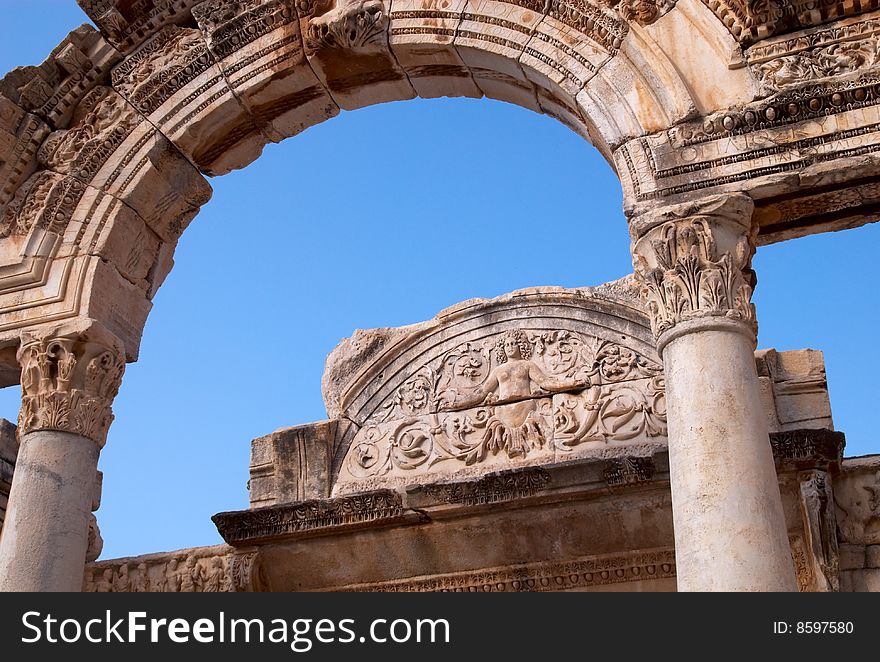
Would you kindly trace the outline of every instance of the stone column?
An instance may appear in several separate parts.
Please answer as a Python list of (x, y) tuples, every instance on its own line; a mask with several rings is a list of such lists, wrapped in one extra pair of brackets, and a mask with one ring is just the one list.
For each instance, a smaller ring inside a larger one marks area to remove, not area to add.
[(119, 387), (124, 369), (124, 352), (119, 340), (95, 325), (78, 325), (23, 333), (18, 358), (21, 368), (22, 403), (18, 431), (20, 446), (6, 517), (0, 539), (0, 591), (79, 591), (82, 584), (98, 458), (112, 420), (111, 405)]
[(634, 265), (665, 369), (670, 467), (678, 585), (681, 591), (794, 591), (797, 587), (771, 448), (761, 401), (754, 355), (757, 328), (751, 296), (755, 281), (751, 265), (757, 231), (752, 222), (753, 203), (747, 195), (733, 194), (665, 208), (635, 217), (631, 223)]

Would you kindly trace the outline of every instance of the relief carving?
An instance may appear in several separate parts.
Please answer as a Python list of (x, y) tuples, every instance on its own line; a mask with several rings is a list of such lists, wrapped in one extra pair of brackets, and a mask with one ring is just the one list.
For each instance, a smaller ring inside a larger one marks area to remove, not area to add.
[(125, 100), (108, 87), (98, 87), (84, 99), (77, 112), (85, 112), (70, 129), (56, 131), (50, 134), (39, 150), (38, 157), (40, 163), (58, 173), (74, 175), (86, 181), (91, 179), (114, 151), (140, 122), (141, 118), (129, 107)]
[(832, 492), (827, 473), (823, 471), (807, 471), (799, 475), (802, 514), (809, 552), (809, 558), (814, 568), (813, 575), (817, 584), (816, 590), (824, 592), (839, 590), (839, 562), (836, 525)]
[(576, 447), (592, 441), (599, 445), (638, 438), (662, 438), (666, 433), (665, 397), (661, 367), (633, 350), (616, 343), (566, 331), (512, 329), (478, 341), (465, 342), (416, 371), (366, 423), (353, 440), (342, 471), (352, 480), (412, 472), (423, 473), (440, 465), (445, 469), (483, 464), (493, 457), (515, 460), (569, 453)]
[(192, 12), (207, 40), (212, 52), (220, 59), (225, 58), (252, 42), (284, 25), (291, 23), (298, 19), (293, 0), (211, 0), (194, 6)]
[(844, 471), (834, 477), (834, 497), (836, 508), (836, 519), (840, 544), (859, 545), (880, 545), (880, 462), (874, 457), (851, 459), (844, 462)]
[(379, 490), (373, 492), (331, 499), (313, 500), (278, 505), (238, 512), (215, 514), (212, 519), (226, 542), (237, 544), (247, 540), (254, 540), (270, 536), (289, 535), (336, 527), (346, 527), (384, 519), (393, 519), (402, 516), (404, 511), (400, 494), (390, 490)]
[(470, 506), (504, 502), (537, 494), (550, 484), (552, 478), (545, 470), (538, 468), (503, 472), (485, 477), (475, 481), (431, 484), (422, 487), (426, 494), (449, 504), (462, 504)]
[(161, 106), (164, 101), (213, 65), (213, 60), (199, 30), (169, 26), (160, 31), (112, 71), (112, 86), (144, 115), (149, 115)]
[(534, 592), (577, 590), (635, 581), (646, 581), (675, 578), (675, 559), (673, 550), (657, 550), (600, 556), (564, 562), (543, 562), (517, 566), (500, 567), (478, 570), (343, 587), (338, 590), (366, 592)]
[(107, 340), (96, 342), (75, 334), (51, 333), (45, 334), (24, 333), (18, 355), (21, 371), (22, 404), (19, 415), (19, 434), (24, 435), (37, 430), (57, 430), (84, 436), (103, 446), (113, 417), (111, 407), (120, 385), (125, 366), (123, 353), (120, 345)]
[(386, 32), (388, 25), (388, 18), (381, 0), (359, 0), (349, 1), (341, 0), (330, 11), (310, 19), (304, 34), (304, 42), (308, 53), (324, 49), (355, 49), (374, 44), (384, 44), (386, 40)]
[(878, 51), (880, 44), (876, 35), (861, 40), (836, 43), (777, 58), (755, 65), (753, 68), (761, 83), (764, 93), (773, 93), (786, 86), (851, 73), (876, 66), (878, 62)]
[(670, 10), (675, 4), (675, 0), (605, 0), (609, 6), (615, 8), (622, 17), (627, 21), (636, 23), (640, 25), (645, 26), (652, 24), (663, 14)]
[(258, 552), (236, 553), (213, 555), (196, 552), (171, 555), (147, 560), (110, 561), (87, 565), (82, 590), (88, 592), (256, 592), (267, 590), (265, 577)]
[(702, 204), (685, 204), (660, 213), (653, 226), (640, 221), (632, 226), (634, 269), (642, 284), (641, 292), (650, 316), (655, 338), (659, 338), (683, 321), (716, 317), (721, 317), (743, 323), (757, 333), (755, 313), (751, 298), (755, 280), (751, 265), (756, 243), (757, 226), (750, 227), (753, 204), (748, 197), (735, 196), (713, 198)]

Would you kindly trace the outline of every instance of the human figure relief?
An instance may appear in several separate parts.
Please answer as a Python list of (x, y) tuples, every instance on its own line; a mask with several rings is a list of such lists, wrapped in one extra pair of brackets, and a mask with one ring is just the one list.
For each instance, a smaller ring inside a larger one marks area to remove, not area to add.
[(495, 454), (504, 449), (511, 458), (526, 456), (530, 449), (543, 446), (546, 440), (540, 424), (542, 419), (538, 412), (539, 402), (537, 398), (552, 393), (582, 388), (585, 383), (571, 379), (561, 379), (547, 375), (531, 360), (532, 346), (524, 332), (519, 329), (504, 334), (495, 347), (497, 365), (492, 370), (484, 383), (463, 397), (442, 395), (437, 407), (449, 411), (461, 410), (483, 405), (491, 405), (490, 415), (486, 423), (481, 444), (486, 450)]
[(225, 574), (222, 564), (222, 560), (217, 556), (211, 560), (210, 568), (204, 574), (204, 580), (203, 592), (220, 592)]
[(178, 569), (178, 564), (179, 562), (177, 558), (173, 558), (168, 561), (166, 573), (166, 584), (164, 590), (168, 592), (181, 592), (182, 588), (182, 580), (181, 573)]
[(195, 558), (190, 556), (186, 559), (183, 571), (180, 574), (181, 581), (180, 586), (180, 592), (196, 592), (201, 583), (201, 568), (197, 563)]
[(114, 571), (110, 568), (106, 568), (95, 584), (95, 592), (105, 593), (110, 592), (113, 590)]
[(138, 577), (133, 586), (135, 592), (150, 592), (150, 583), (146, 563), (140, 563), (137, 568), (138, 572)]
[(112, 587), (114, 592), (131, 592), (131, 578), (129, 574), (129, 568), (128, 564), (124, 564), (119, 567), (116, 574), (113, 578)]

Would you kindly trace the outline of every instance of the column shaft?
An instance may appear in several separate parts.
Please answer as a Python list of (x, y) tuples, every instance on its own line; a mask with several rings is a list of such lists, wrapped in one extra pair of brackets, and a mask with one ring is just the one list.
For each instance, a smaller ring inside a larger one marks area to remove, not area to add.
[(79, 435), (51, 430), (42, 430), (23, 435), (9, 500), (9, 506), (0, 541), (0, 591), (81, 591), (88, 539), (88, 526), (94, 494), (99, 448), (95, 442)]
[(754, 356), (756, 337), (755, 310), (750, 301), (755, 281), (750, 262), (755, 249), (756, 229), (752, 222), (753, 202), (746, 195), (734, 194), (707, 198), (646, 213), (631, 222), (634, 265), (665, 369), (670, 468), (678, 589), (685, 591), (789, 591), (797, 588), (777, 478), (761, 400)]
[(0, 591), (81, 591), (88, 541), (89, 515), (93, 504), (98, 457), (113, 418), (111, 408), (124, 372), (124, 349), (118, 340), (93, 321), (84, 320), (74, 323), (24, 332), (17, 357), (21, 366), (22, 404), (19, 414), (18, 436), (21, 441), (3, 529), (0, 535)]
[(718, 329), (685, 334), (669, 342), (663, 353), (666, 383), (670, 470), (676, 550), (676, 569), (679, 591), (795, 591), (796, 584), (775, 469), (758, 387), (752, 343), (741, 331)]

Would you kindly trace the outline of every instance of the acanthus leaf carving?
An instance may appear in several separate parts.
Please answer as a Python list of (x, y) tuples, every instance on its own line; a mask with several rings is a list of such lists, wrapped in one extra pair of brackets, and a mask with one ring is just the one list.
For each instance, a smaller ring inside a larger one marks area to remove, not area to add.
[(751, 224), (752, 201), (746, 196), (717, 196), (701, 203), (679, 205), (659, 212), (655, 220), (637, 221), (632, 225), (634, 269), (642, 284), (641, 292), (651, 319), (653, 334), (658, 339), (684, 321), (722, 317), (742, 323), (756, 333), (756, 319), (751, 297), (755, 281), (751, 260), (756, 244), (757, 227)]
[(73, 433), (90, 439), (103, 446), (112, 419), (112, 403), (118, 391), (124, 371), (124, 354), (119, 344), (106, 339), (96, 341), (75, 333), (70, 334), (50, 332), (33, 334), (25, 333), (17, 356), (21, 367), (22, 406), (20, 410), (18, 431), (20, 435), (39, 430), (55, 430)]

